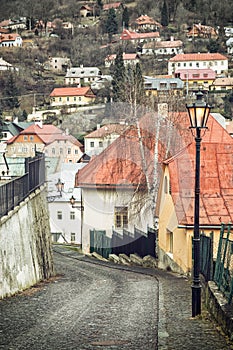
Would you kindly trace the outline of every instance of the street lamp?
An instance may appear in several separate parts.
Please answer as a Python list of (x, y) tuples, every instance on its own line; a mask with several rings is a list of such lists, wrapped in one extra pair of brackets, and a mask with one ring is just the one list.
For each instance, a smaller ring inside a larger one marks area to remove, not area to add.
[(196, 131), (195, 139), (196, 145), (196, 155), (195, 178), (195, 193), (194, 216), (194, 226), (193, 249), (194, 254), (193, 257), (194, 262), (193, 267), (193, 273), (192, 296), (192, 317), (194, 317), (201, 314), (201, 297), (200, 270), (200, 239), (199, 220), (200, 202), (199, 204), (200, 192), (200, 147), (202, 138), (201, 137), (201, 129), (207, 129), (207, 122), (209, 115), (211, 107), (202, 100), (203, 94), (199, 91), (196, 95), (196, 101), (190, 105), (185, 105), (188, 111), (191, 127), (190, 125), (190, 129), (195, 129)]
[(62, 197), (62, 193), (64, 188), (64, 184), (65, 183), (61, 182), (60, 178), (59, 178), (57, 183), (55, 185), (57, 189), (57, 190), (59, 193), (59, 195), (52, 196), (48, 196), (47, 199), (48, 202), (52, 202), (57, 198), (58, 198)]
[(76, 208), (82, 211), (84, 210), (84, 208), (81, 202), (81, 205), (75, 206), (76, 197), (75, 199), (73, 195), (72, 196), (70, 199), (70, 203), (72, 206), (72, 208)]

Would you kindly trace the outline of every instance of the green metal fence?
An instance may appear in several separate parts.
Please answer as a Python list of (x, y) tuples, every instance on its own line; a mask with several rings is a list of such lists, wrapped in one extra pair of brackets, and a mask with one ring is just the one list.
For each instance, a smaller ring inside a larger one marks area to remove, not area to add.
[(213, 232), (211, 232), (209, 236), (207, 236), (203, 233), (201, 234), (200, 239), (200, 271), (201, 273), (204, 277), (206, 281), (209, 281), (213, 279)]
[(233, 233), (233, 228), (232, 224), (227, 224), (229, 225), (222, 224), (221, 228), (220, 235), (218, 250), (216, 263), (214, 276), (214, 280), (218, 286), (219, 290), (222, 291), (225, 296), (228, 300), (229, 305), (231, 303), (233, 294), (233, 242), (230, 238)]
[(90, 251), (91, 253), (95, 252), (99, 254), (105, 258), (108, 258), (109, 254), (111, 254), (112, 249), (111, 246), (111, 238), (107, 236), (106, 235), (106, 231), (104, 230), (97, 230), (93, 229), (95, 230), (90, 230)]

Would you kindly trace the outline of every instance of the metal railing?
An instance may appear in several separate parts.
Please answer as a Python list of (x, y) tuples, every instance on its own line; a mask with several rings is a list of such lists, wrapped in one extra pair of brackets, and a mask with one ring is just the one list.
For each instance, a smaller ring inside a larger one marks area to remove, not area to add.
[(233, 240), (229, 238), (231, 238), (233, 233), (233, 229), (232, 224), (226, 225), (222, 224), (220, 235), (216, 265), (215, 269), (214, 280), (218, 286), (219, 290), (222, 291), (228, 300), (228, 303), (231, 304), (233, 295)]
[(44, 154), (38, 153), (34, 158), (25, 158), (25, 173), (23, 176), (17, 177), (1, 185), (0, 186), (0, 217), (7, 215), (9, 211), (14, 209), (18, 205), (31, 193), (45, 183), (45, 159)]

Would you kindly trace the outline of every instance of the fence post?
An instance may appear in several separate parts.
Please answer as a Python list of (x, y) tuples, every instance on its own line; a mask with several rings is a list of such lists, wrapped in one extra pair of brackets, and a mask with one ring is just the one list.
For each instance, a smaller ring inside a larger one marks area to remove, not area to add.
[(219, 289), (220, 287), (220, 273), (222, 269), (221, 268), (221, 263), (222, 265), (221, 259), (221, 255), (223, 240), (224, 232), (225, 228), (225, 224), (222, 223), (221, 226), (219, 241), (217, 257), (216, 264), (215, 268), (214, 279), (216, 282), (218, 286)]

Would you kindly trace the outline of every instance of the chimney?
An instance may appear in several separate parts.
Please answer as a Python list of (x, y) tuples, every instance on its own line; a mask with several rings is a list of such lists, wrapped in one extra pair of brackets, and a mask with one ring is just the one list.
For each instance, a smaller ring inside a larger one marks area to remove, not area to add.
[(42, 120), (35, 120), (35, 125), (36, 125), (42, 129), (43, 128), (43, 124)]

